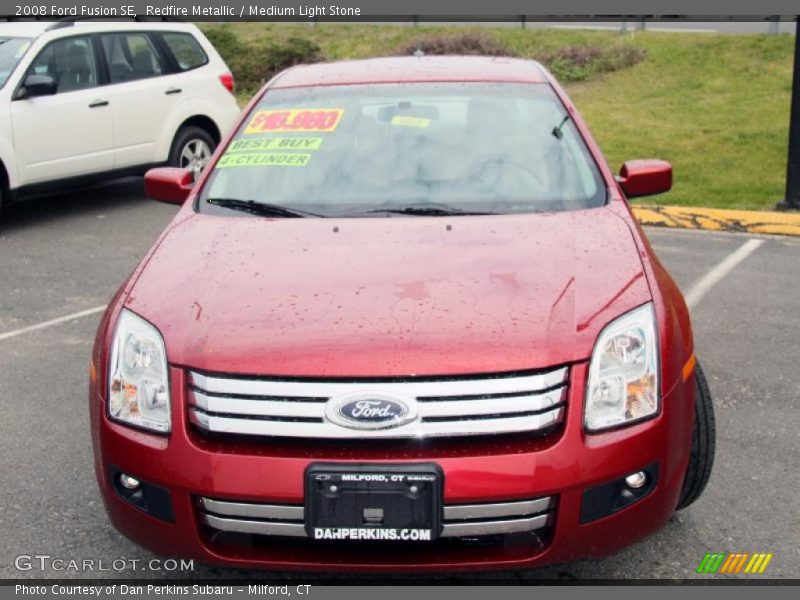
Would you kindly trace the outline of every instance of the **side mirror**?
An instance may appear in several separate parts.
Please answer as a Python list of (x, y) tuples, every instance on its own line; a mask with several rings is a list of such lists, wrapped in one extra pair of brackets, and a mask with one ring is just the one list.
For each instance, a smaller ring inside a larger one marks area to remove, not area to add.
[(659, 194), (669, 191), (672, 186), (672, 168), (669, 162), (661, 160), (632, 160), (624, 163), (617, 179), (625, 194), (629, 198)]
[(147, 196), (157, 201), (175, 204), (183, 204), (189, 195), (194, 185), (193, 173), (189, 170), (176, 168), (164, 167), (148, 170), (144, 177), (145, 189)]
[(53, 76), (41, 74), (30, 74), (25, 79), (23, 85), (25, 98), (54, 95), (57, 93), (57, 83)]

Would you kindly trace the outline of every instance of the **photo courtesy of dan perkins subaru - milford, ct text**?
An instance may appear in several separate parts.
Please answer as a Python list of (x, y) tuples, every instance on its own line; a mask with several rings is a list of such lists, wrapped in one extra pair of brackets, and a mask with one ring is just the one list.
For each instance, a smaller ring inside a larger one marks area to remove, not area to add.
[[(105, 585), (73, 585), (57, 584), (45, 586), (41, 585), (35, 585), (15, 584), (15, 594), (25, 596), (44, 596), (48, 594), (55, 596), (90, 596), (103, 597), (103, 595), (146, 595), (193, 596), (204, 595), (215, 596), (230, 595), (234, 593), (234, 586), (226, 585), (156, 585), (152, 584), (140, 585), (115, 584)], [(310, 594), (311, 586), (307, 584), (293, 585), (276, 585), (259, 584), (246, 586), (248, 594), (290, 596), (294, 593), (301, 596)]]

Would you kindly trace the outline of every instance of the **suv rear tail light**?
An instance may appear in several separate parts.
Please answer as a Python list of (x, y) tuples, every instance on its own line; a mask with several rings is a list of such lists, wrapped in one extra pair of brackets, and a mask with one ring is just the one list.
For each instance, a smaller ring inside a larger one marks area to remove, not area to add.
[(235, 92), (235, 84), (234, 77), (229, 71), (219, 76), (220, 83), (232, 94), (236, 93)]

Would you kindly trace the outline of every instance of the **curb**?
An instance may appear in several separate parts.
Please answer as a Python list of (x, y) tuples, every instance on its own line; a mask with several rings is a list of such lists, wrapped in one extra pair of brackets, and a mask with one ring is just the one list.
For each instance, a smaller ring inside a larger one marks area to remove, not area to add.
[(642, 225), (705, 230), (800, 236), (800, 213), (697, 208), (698, 207), (632, 205), (633, 213)]

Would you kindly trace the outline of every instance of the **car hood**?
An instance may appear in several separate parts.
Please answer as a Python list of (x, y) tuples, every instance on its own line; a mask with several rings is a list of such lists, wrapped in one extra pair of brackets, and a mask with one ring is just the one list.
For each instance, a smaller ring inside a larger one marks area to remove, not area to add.
[(291, 376), (402, 376), (514, 371), (541, 368), (589, 358), (598, 332), (616, 316), (651, 299), (633, 236), (626, 222), (606, 208), (582, 211), (533, 215), (340, 219), (274, 219), (194, 215), (174, 226), (162, 239), (126, 300), (126, 306), (154, 324), (163, 333), (170, 363), (213, 372)]

